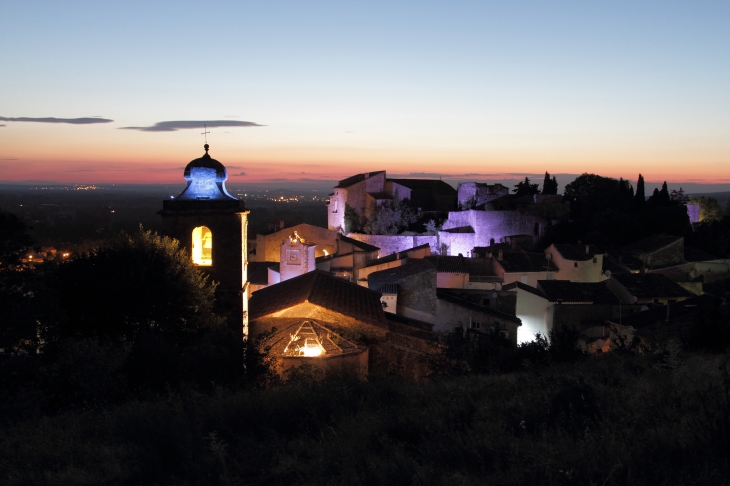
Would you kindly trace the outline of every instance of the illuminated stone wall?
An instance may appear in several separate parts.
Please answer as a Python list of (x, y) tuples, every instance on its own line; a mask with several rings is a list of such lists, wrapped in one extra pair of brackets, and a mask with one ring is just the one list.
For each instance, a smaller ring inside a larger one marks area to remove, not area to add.
[(338, 232), (307, 224), (301, 224), (266, 235), (258, 234), (256, 238), (256, 254), (251, 256), (251, 261), (263, 262), (264, 261), (279, 261), (280, 253), (280, 246), (294, 231), (308, 243), (316, 245), (315, 257), (319, 257), (327, 254), (331, 255), (336, 252)]
[(432, 253), (436, 253), (438, 248), (438, 237), (435, 235), (418, 235), (414, 236), (398, 235), (372, 235), (356, 233), (350, 233), (346, 236), (356, 240), (373, 245), (379, 248), (378, 257), (381, 258), (385, 256), (407, 250), (424, 244), (428, 244)]

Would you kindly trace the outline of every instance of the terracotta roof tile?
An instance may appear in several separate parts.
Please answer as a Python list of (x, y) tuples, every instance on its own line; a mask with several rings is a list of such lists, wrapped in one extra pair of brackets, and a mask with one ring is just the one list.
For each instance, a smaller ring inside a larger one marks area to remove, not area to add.
[(288, 308), (303, 303), (308, 302), (371, 325), (383, 328), (387, 328), (380, 298), (380, 294), (361, 286), (320, 270), (316, 270), (305, 274), (265, 288), (253, 293), (249, 303), (249, 318), (253, 320)]

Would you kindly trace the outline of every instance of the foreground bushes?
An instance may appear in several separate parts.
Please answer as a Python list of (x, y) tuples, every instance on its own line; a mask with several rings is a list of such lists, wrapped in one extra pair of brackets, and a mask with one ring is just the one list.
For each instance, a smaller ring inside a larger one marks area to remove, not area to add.
[(102, 409), (31, 418), (6, 426), (0, 435), (0, 473), (3, 484), (497, 484), (725, 484), (730, 470), (730, 379), (727, 356), (691, 355), (672, 360), (672, 366), (643, 357), (624, 357), (616, 355), (509, 374), (439, 378), (427, 383), (410, 383), (388, 377), (367, 382), (338, 381), (258, 391), (222, 389), (206, 394), (181, 386), (178, 391), (146, 400), (137, 399)]

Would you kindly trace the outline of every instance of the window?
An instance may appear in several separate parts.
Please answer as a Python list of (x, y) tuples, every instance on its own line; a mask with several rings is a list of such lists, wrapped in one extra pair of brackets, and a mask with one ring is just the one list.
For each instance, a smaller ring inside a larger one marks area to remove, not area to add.
[(195, 228), (192, 233), (192, 260), (195, 265), (206, 266), (212, 265), (212, 233), (209, 228), (203, 226)]
[(479, 322), (472, 322), (471, 327), (474, 329), (480, 329), (481, 327), (481, 323)]
[(578, 266), (578, 262), (574, 262), (574, 267), (577, 268)]
[(593, 258), (593, 263), (597, 263), (597, 258)]
[(534, 235), (536, 235), (536, 236), (540, 234), (540, 225), (539, 223), (535, 223), (534, 226)]

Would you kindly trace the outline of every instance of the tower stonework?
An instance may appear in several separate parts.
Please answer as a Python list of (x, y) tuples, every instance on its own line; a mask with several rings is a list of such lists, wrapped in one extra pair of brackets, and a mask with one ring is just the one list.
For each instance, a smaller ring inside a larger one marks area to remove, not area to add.
[(315, 251), (316, 245), (308, 244), (296, 232), (287, 239), (283, 241), (280, 247), (280, 281), (284, 281), (289, 279), (315, 270)]
[(215, 293), (219, 310), (241, 323), (243, 334), (248, 333), (247, 264), (247, 212), (244, 201), (229, 194), (225, 187), (228, 172), (223, 165), (208, 154), (209, 145), (205, 144), (206, 153), (200, 158), (192, 161), (185, 168), (184, 176), (188, 184), (181, 194), (173, 199), (163, 201), (163, 208), (160, 212), (166, 234), (179, 240), (181, 247), (185, 248), (196, 266), (209, 275), (211, 280), (219, 283)]

